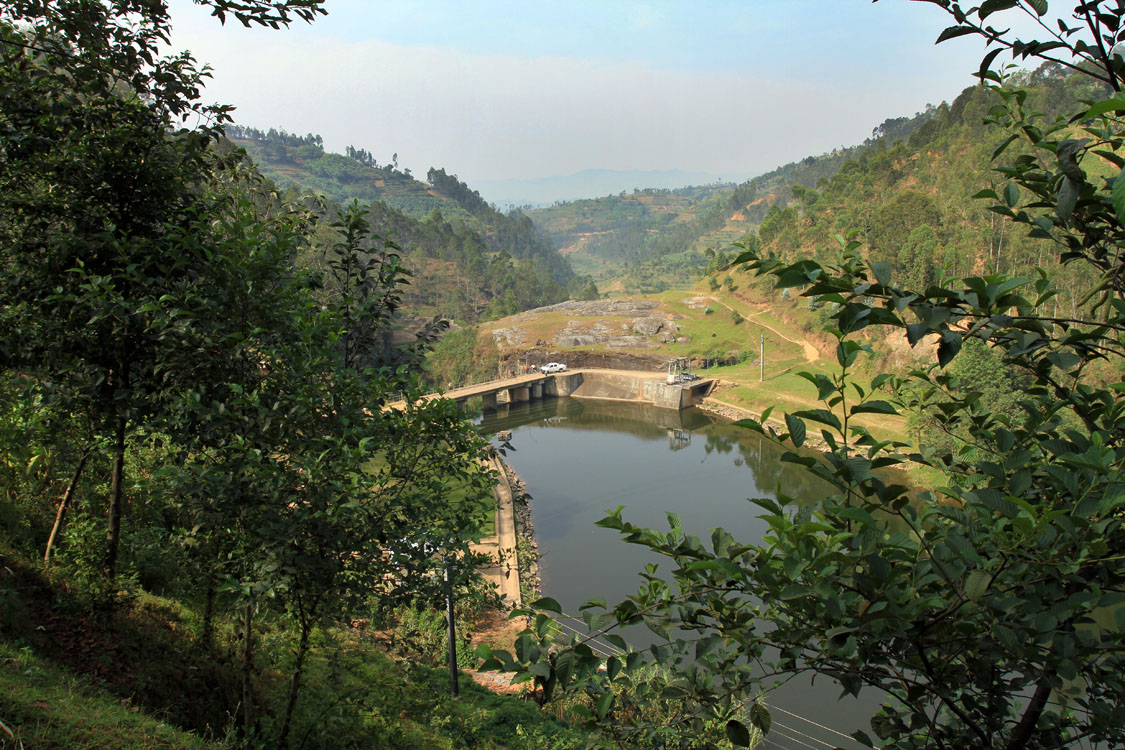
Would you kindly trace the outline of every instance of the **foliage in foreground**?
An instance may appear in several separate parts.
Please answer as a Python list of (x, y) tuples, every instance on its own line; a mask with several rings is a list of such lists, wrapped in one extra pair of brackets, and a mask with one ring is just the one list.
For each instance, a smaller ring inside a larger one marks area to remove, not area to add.
[[(875, 691), (886, 702), (856, 739), (867, 746), (903, 748), (1057, 748), (1083, 742), (1120, 746), (1125, 739), (1125, 403), (1120, 375), (1125, 356), (1125, 171), (1105, 179), (1088, 176), (1097, 157), (1125, 169), (1118, 152), (1125, 143), (1125, 59), (1108, 51), (1125, 39), (1125, 10), (1113, 2), (1082, 2), (1042, 41), (1013, 39), (992, 25), (1011, 13), (1046, 16), (1047, 0), (992, 0), (967, 10), (948, 0), (931, 0), (955, 20), (938, 38), (980, 35), (992, 44), (979, 73), (1001, 100), (990, 116), (1010, 133), (993, 158), (1018, 138), (1028, 150), (996, 168), (1007, 184), (976, 196), (994, 202), (990, 209), (1043, 242), (1062, 263), (1082, 267), (1097, 279), (1073, 315), (1059, 317), (1050, 306), (1059, 290), (1049, 275), (947, 278), (923, 287), (897, 284), (891, 264), (870, 259), (856, 239), (840, 238), (841, 252), (834, 261), (780, 260), (751, 247), (733, 261), (819, 302), (833, 303), (829, 331), (836, 339), (837, 375), (808, 374), (825, 407), (786, 414), (784, 432), (747, 420), (745, 426), (799, 449), (813, 426), (830, 448), (821, 460), (790, 451), (784, 458), (827, 481), (834, 491), (814, 510), (792, 511), (781, 487), (776, 498), (756, 498), (770, 530), (760, 544), (745, 544), (716, 528), (709, 543), (683, 533), (674, 515), (666, 532), (632, 526), (619, 509), (600, 523), (669, 560), (667, 572), (650, 565), (638, 593), (611, 607), (600, 601), (586, 604), (589, 638), (553, 639), (548, 617), (558, 604), (544, 599), (513, 655), (493, 653), (492, 665), (520, 669), (548, 695), (578, 690), (601, 694), (591, 720), (618, 737), (653, 733), (652, 723), (632, 721), (613, 695), (612, 686), (651, 661), (673, 668), (664, 693), (681, 695), (697, 708), (680, 720), (693, 727), (725, 718), (730, 741), (743, 746), (750, 740), (742, 713), (769, 738), (768, 692), (774, 684), (809, 672), (834, 678), (848, 694)], [(1026, 110), (1026, 92), (1008, 89), (989, 65), (1007, 48), (1016, 58), (1046, 58), (1108, 86), (1115, 94), (1054, 120)], [(867, 390), (849, 377), (859, 358), (871, 351), (858, 335), (868, 329), (903, 333), (910, 343), (936, 342), (936, 363), (903, 377), (881, 376)], [(986, 345), (1025, 378), (1015, 409), (990, 410), (976, 390), (945, 369), (973, 339)], [(852, 421), (859, 414), (894, 414), (905, 408), (921, 409), (957, 439), (948, 451), (904, 453), (910, 445), (877, 440)], [(886, 481), (880, 471), (909, 461), (942, 470), (947, 486), (920, 492)], [(616, 630), (642, 622), (660, 638), (646, 653), (630, 651)], [(587, 645), (595, 636), (628, 653), (602, 660)], [(1090, 376), (1097, 363), (1113, 375), (1108, 384)]]
[[(400, 598), (432, 593), (439, 564), (467, 558), (492, 481), (481, 463), (486, 446), (453, 402), (414, 403), (421, 392), (414, 367), (428, 343), (427, 331), (406, 345), (393, 345), (389, 328), (408, 275), (393, 244), (373, 242), (365, 211), (354, 205), (324, 230), (334, 241), (319, 273), (300, 269), (294, 262), (311, 238), (313, 217), (299, 207), (283, 204), (231, 154), (214, 148), (230, 108), (201, 104), (200, 89), (207, 75), (188, 54), (161, 56), (170, 32), (167, 4), (88, 0), (60, 3), (31, 0), (0, 5), (0, 330), (0, 372), (3, 490), (0, 519), (22, 553), (41, 552), (45, 569), (62, 576), (93, 610), (111, 612), (148, 585), (200, 605), (199, 641), (207, 649), (225, 626), (237, 625), (237, 690), (213, 695), (218, 706), (188, 706), (176, 720), (199, 731), (236, 732), (240, 743), (284, 748), (305, 743), (294, 733), (305, 703), (316, 634), (328, 626), (390, 608)], [(323, 14), (321, 0), (266, 2), (206, 1), (216, 16), (272, 27)], [(291, 637), (279, 702), (261, 702), (260, 654), (282, 658), (266, 641), (276, 629)], [(138, 693), (158, 695), (199, 678), (190, 669), (183, 677), (138, 685)], [(128, 648), (102, 648), (99, 669), (124, 669)], [(86, 611), (61, 609), (43, 616), (81, 624)], [(458, 566), (459, 589), (474, 577), (472, 563)], [(399, 410), (382, 408), (401, 392), (411, 405)]]
[[(190, 732), (176, 726), (175, 713), (192, 702), (209, 702), (208, 692), (237, 691), (237, 675), (224, 648), (209, 652), (185, 640), (164, 651), (154, 648), (161, 631), (190, 624), (181, 617), (192, 615), (168, 600), (144, 597), (131, 612), (120, 610), (111, 621), (94, 619), (86, 634), (107, 641), (123, 635), (141, 643), (154, 639), (145, 663), (129, 665), (129, 673), (109, 682), (77, 673), (74, 666), (78, 653), (49, 656), (19, 640), (0, 639), (0, 748), (72, 749), (231, 748), (240, 746), (233, 732), (213, 727)], [(462, 674), (459, 699), (448, 695), (448, 671), (425, 660), (392, 661), (376, 646), (373, 638), (360, 632), (317, 631), (308, 668), (309, 691), (293, 718), (293, 747), (379, 747), (397, 750), (451, 750), (470, 747), (489, 748), (576, 750), (586, 745), (587, 735), (541, 714), (534, 704), (516, 697), (491, 694)], [(270, 665), (291, 666), (293, 642), (275, 622), (268, 632), (260, 662), (259, 700), (265, 706), (282, 706), (287, 698), (285, 681)], [(212, 678), (209, 684), (181, 685), (178, 699), (163, 706), (139, 690), (141, 679), (163, 677), (172, 684), (185, 669), (184, 655), (190, 656), (190, 671)], [(275, 734), (280, 712), (266, 714), (263, 734)], [(116, 630), (138, 616), (147, 622), (140, 630)], [(53, 637), (73, 638), (75, 634), (52, 632)], [(33, 610), (35, 602), (26, 598), (24, 604)]]

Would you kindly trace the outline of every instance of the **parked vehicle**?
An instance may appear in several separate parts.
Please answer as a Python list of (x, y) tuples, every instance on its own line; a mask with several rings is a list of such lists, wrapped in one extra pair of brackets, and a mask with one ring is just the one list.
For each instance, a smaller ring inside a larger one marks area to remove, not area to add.
[(540, 371), (544, 374), (549, 374), (566, 371), (567, 367), (565, 364), (555, 362), (551, 362), (541, 366)]
[(680, 373), (680, 382), (688, 382), (700, 380), (700, 376), (696, 374), (687, 372)]

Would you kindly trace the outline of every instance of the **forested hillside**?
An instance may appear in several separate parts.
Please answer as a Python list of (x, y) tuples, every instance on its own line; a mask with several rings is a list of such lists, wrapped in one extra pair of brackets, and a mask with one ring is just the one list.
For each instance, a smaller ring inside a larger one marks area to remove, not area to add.
[(442, 169), (430, 169), (427, 184), (414, 179), (408, 170), (399, 170), (396, 163), (380, 166), (369, 152), (348, 147), (346, 155), (325, 152), (319, 135), (300, 136), (271, 128), (265, 132), (251, 128), (232, 126), (229, 133), (232, 143), (243, 148), (262, 174), (291, 191), (291, 199), (303, 193), (315, 193), (327, 199), (326, 218), (339, 213), (336, 207), (354, 200), (370, 207), (374, 233), (403, 252), (414, 281), (404, 299), (405, 311), (416, 316), (440, 316), (459, 321), (471, 322), (483, 317), (496, 317), (582, 295), (596, 294), (588, 279), (577, 278), (566, 261), (522, 213), (502, 213), (481, 199), (478, 193)]
[[(1013, 208), (1019, 201), (1018, 191), (1003, 194), (997, 174), (990, 171), (990, 157), (1007, 135), (988, 121), (992, 109), (1001, 103), (997, 92), (978, 85), (964, 90), (951, 104), (944, 103), (906, 139), (895, 141), (884, 137), (844, 162), (836, 174), (812, 186), (794, 181), (766, 210), (756, 232), (762, 249), (792, 261), (802, 258), (824, 259), (834, 252), (834, 236), (857, 230), (870, 260), (888, 262), (896, 280), (909, 288), (924, 289), (945, 273), (946, 277), (1003, 273), (1021, 275), (1036, 267), (1047, 267), (1062, 290), (1053, 304), (1072, 313), (1080, 301), (1079, 267), (1061, 265), (1048, 246), (1024, 229), (1014, 228), (984, 200), (965, 200), (992, 184)], [(1083, 100), (1101, 97), (1097, 82), (1057, 65), (1047, 64), (1032, 72), (1018, 74), (1009, 85), (1025, 86), (1027, 111), (1044, 112), (1049, 118)], [(1091, 177), (1108, 177), (1114, 167), (1107, 161), (1091, 153), (1080, 164)], [(721, 252), (713, 259), (713, 268), (727, 262)]]
[[(966, 204), (962, 196), (974, 194), (989, 183), (988, 158), (1004, 136), (986, 120), (999, 98), (987, 89), (974, 85), (955, 98), (910, 117), (890, 118), (875, 128), (866, 143), (793, 162), (737, 186), (651, 190), (570, 203), (529, 211), (529, 215), (561, 248), (573, 265), (611, 291), (650, 293), (688, 282), (706, 269), (719, 267), (731, 254), (729, 245), (751, 234), (784, 256), (813, 255), (830, 247), (834, 235), (858, 229), (876, 259), (890, 260), (916, 284), (930, 283), (941, 268), (953, 274), (984, 271), (1012, 271), (1040, 261), (1041, 247), (1029, 245), (983, 204)], [(1029, 90), (1029, 105), (1051, 115), (1096, 94), (1088, 80), (1050, 63), (1035, 71), (1020, 74), (1016, 82)]]
[(642, 190), (633, 193), (561, 204), (527, 212), (546, 234), (557, 243), (574, 267), (604, 283), (617, 278), (617, 290), (647, 293), (690, 282), (707, 263), (704, 253), (707, 249), (721, 249), (756, 229), (773, 205), (785, 206), (791, 199), (790, 186), (812, 187), (835, 174), (844, 164), (880, 144), (893, 143), (906, 138), (938, 115), (938, 108), (930, 108), (912, 117), (890, 118), (876, 128), (866, 143), (789, 163), (738, 185), (709, 185), (670, 190)]

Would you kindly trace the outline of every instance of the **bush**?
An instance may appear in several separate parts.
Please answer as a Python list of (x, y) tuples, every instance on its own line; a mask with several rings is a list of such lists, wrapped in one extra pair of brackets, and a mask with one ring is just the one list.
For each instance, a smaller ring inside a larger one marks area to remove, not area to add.
[[(395, 647), (400, 654), (420, 658), (436, 664), (445, 663), (448, 645), (446, 618), (443, 612), (417, 601), (412, 604), (396, 610)], [(477, 663), (470, 640), (471, 625), (459, 613), (455, 625), (457, 633), (457, 662), (459, 668), (473, 668)]]

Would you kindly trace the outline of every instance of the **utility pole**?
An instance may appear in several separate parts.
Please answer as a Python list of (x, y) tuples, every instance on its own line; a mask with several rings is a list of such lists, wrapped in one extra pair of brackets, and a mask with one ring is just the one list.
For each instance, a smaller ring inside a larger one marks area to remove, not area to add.
[(446, 586), (447, 624), (448, 646), (448, 657), (452, 695), (459, 696), (458, 672), (457, 665), (456, 642), (454, 611), (453, 584), (451, 574), (451, 565), (447, 560), (444, 569), (444, 579)]
[(764, 381), (764, 330), (760, 334), (760, 382)]

